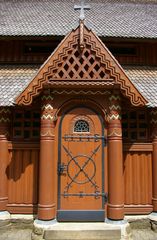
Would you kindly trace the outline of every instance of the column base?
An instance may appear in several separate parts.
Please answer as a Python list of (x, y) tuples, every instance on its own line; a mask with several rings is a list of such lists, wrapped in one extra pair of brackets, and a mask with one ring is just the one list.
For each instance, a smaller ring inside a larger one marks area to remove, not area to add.
[(151, 229), (155, 232), (157, 232), (157, 212), (152, 212), (152, 213), (148, 215), (148, 217), (150, 221), (151, 225)]
[(152, 221), (157, 222), (157, 212), (152, 212), (152, 213), (148, 215), (148, 218)]
[(55, 218), (56, 214), (55, 204), (48, 205), (38, 204), (38, 219), (42, 221), (49, 221)]
[(43, 220), (35, 219), (34, 224), (33, 230), (31, 238), (33, 240), (42, 240), (46, 239), (44, 237), (45, 231), (50, 230), (58, 223), (56, 219), (48, 220), (43, 221), (45, 220)]
[(9, 224), (10, 224), (11, 220), (11, 216), (9, 212), (7, 211), (0, 211), (0, 227), (5, 226)]
[(114, 205), (110, 203), (108, 203), (107, 206), (107, 217), (112, 220), (113, 218), (113, 220), (120, 221), (124, 219), (124, 204), (120, 204), (118, 205), (114, 204)]
[(122, 225), (128, 223), (127, 220), (123, 219), (124, 220), (114, 220), (106, 218), (105, 221), (105, 223), (110, 224), (118, 225)]
[(48, 220), (43, 221), (45, 220), (43, 220), (35, 219), (34, 223), (34, 227), (36, 228), (45, 229), (43, 230), (51, 229), (54, 225), (58, 223), (56, 219)]
[(106, 223), (111, 226), (119, 226), (121, 230), (121, 240), (132, 240), (131, 228), (129, 222), (128, 224), (127, 220), (123, 219), (125, 220), (115, 220), (107, 219), (106, 217), (105, 222)]

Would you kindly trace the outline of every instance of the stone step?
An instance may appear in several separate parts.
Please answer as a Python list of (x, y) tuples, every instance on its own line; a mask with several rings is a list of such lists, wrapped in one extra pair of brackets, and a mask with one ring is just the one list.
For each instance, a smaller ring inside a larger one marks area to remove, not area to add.
[(44, 239), (47, 240), (120, 240), (121, 238), (121, 227), (119, 226), (114, 226), (109, 224), (103, 223), (58, 223), (53, 226), (53, 229), (49, 230), (45, 230), (44, 235)]

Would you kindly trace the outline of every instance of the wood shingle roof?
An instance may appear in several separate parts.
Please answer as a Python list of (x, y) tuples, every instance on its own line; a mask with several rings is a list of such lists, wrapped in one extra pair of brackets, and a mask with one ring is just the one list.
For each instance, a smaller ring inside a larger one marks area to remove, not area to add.
[[(50, 36), (54, 35), (61, 36), (66, 35), (73, 28), (75, 28), (78, 23), (79, 16), (79, 12), (74, 10), (74, 3), (79, 2), (72, 0), (26, 0), (0, 0), (0, 36)], [(157, 16), (156, 12), (157, 6), (157, 0), (105, 0), (90, 0), (85, 1), (91, 5), (91, 10), (86, 13), (86, 23), (98, 36), (111, 37), (141, 38), (146, 38), (150, 39), (157, 38)]]
[[(20, 94), (30, 82), (37, 72), (40, 67), (39, 65), (1, 65), (0, 68), (0, 87), (1, 91), (0, 98), (0, 106), (12, 106), (14, 102), (16, 97)], [(133, 83), (148, 101), (148, 106), (152, 107), (156, 107), (157, 105), (157, 69), (156, 67), (138, 66), (125, 66), (124, 68), (126, 73)]]

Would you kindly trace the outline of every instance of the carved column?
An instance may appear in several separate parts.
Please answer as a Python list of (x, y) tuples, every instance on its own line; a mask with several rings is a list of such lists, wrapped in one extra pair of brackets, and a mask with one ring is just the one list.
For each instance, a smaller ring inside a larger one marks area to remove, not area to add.
[(39, 194), (38, 215), (38, 219), (43, 220), (50, 220), (55, 218), (55, 213), (56, 209), (55, 202), (55, 175), (56, 173), (54, 157), (54, 131), (53, 110), (53, 98), (48, 92), (44, 92), (43, 97), (42, 95), (41, 117), (41, 131), (40, 136), (41, 134), (40, 143), (40, 154), (39, 175)]
[(6, 211), (7, 207), (8, 199), (8, 181), (6, 171), (8, 164), (9, 157), (8, 148), (8, 138), (9, 134), (10, 116), (11, 111), (7, 108), (0, 108), (0, 211)]
[(110, 96), (110, 105), (109, 107), (110, 111), (108, 129), (108, 176), (109, 183), (108, 187), (109, 187), (108, 205), (107, 216), (109, 219), (116, 220), (122, 220), (124, 217), (124, 187), (123, 166), (123, 162), (122, 141), (122, 137), (121, 116), (121, 110), (120, 97), (118, 94), (114, 94)]
[(151, 119), (152, 135), (152, 142), (153, 146), (152, 159), (152, 197), (153, 211), (156, 212), (157, 212), (157, 109), (155, 108), (153, 109), (152, 109), (150, 113), (151, 113)]

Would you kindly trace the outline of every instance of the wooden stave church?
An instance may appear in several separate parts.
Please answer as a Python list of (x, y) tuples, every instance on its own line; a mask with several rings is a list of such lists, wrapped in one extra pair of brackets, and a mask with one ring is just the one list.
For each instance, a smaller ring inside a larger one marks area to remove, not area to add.
[[(130, 69), (136, 74), (146, 68), (155, 72), (156, 58), (148, 56), (155, 54), (156, 44), (155, 39), (147, 39), (146, 43), (138, 38), (136, 43), (130, 37), (129, 42), (120, 39), (116, 40), (112, 37), (112, 46), (121, 46), (125, 41), (128, 46), (139, 45), (143, 49), (148, 47), (142, 60), (141, 54), (138, 60), (119, 54), (119, 59), (113, 56), (111, 47), (111, 53), (106, 45), (110, 45), (111, 39), (104, 42), (81, 20), (58, 45), (54, 51), (37, 71), (37, 65), (43, 57), (32, 53), (31, 58), (27, 52), (22, 64), (27, 63), (26, 68), (31, 76), (18, 94), (10, 101), (8, 91), (3, 84), (3, 79), (15, 82), (15, 93), (17, 88), (16, 75), (21, 74), (18, 68), (21, 56), (17, 49), (20, 44), (15, 36), (3, 36), (1, 48), (10, 44), (12, 51), (7, 53), (2, 50), (1, 58), (2, 68), (2, 81), (1, 86), (2, 94), (0, 130), (0, 157), (1, 165), (0, 180), (1, 184), (0, 193), (0, 211), (6, 211), (10, 213), (37, 214), (37, 218), (41, 220), (49, 220), (57, 218), (58, 221), (102, 221), (106, 217), (112, 220), (123, 220), (125, 214), (147, 214), (157, 211), (156, 154), (156, 115), (156, 103), (151, 101), (146, 94), (150, 89), (147, 84), (146, 93), (140, 90), (138, 85), (129, 77)], [(102, 154), (96, 159), (97, 151), (94, 156), (86, 170), (93, 171), (92, 176), (82, 170), (81, 155), (88, 159), (88, 155), (99, 147)], [(75, 132), (74, 128), (79, 119), (88, 124), (92, 132)], [(90, 144), (95, 147), (87, 152), (80, 153), (79, 142), (81, 147)], [(96, 176), (96, 161), (101, 157), (101, 175)], [(29, 49), (28, 40), (30, 36), (23, 40), (25, 44), (25, 50)], [(72, 165), (80, 169), (72, 178), (73, 172)], [(141, 61), (139, 67), (131, 66), (131, 62)], [(73, 155), (74, 150), (69, 147), (71, 143), (78, 151)], [(32, 46), (37, 46), (39, 41), (37, 36)], [(79, 185), (76, 192), (70, 192), (75, 185)], [(72, 183), (67, 192), (65, 184), (69, 185), (70, 179)], [(71, 119), (68, 131), (65, 123)], [(122, 67), (126, 59), (130, 65)], [(86, 187), (90, 182), (89, 191), (85, 192)], [(92, 123), (97, 121), (98, 128)], [(65, 182), (66, 174), (70, 178)], [(102, 187), (95, 185), (98, 181)], [(102, 131), (95, 132), (99, 127)], [(62, 123), (65, 128), (62, 133)], [(69, 117), (75, 115), (74, 120)], [(29, 65), (34, 62), (34, 67)], [(63, 159), (67, 158), (66, 163)], [(153, 94), (155, 90), (151, 89)]]

